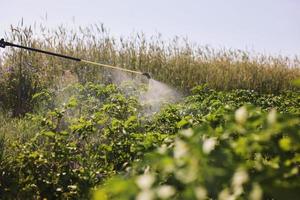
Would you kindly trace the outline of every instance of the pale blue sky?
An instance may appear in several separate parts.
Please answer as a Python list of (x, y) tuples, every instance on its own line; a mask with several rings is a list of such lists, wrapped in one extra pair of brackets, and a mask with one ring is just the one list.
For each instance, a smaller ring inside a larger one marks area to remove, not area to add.
[(62, 24), (72, 24), (72, 19), (75, 18), (75, 23), (79, 25), (87, 25), (102, 21), (112, 34), (126, 36), (134, 31), (137, 32), (143, 31), (148, 36), (159, 32), (167, 39), (176, 36), (186, 36), (192, 41), (202, 45), (210, 45), (217, 48), (222, 47), (247, 50), (271, 54), (295, 55), (300, 55), (300, 0), (180, 0), (105, 0), (1, 0), (0, 31), (0, 37), (8, 28), (10, 24), (17, 24), (23, 16), (25, 24), (31, 24), (42, 21), (47, 12), (48, 19), (47, 23), (51, 26)]

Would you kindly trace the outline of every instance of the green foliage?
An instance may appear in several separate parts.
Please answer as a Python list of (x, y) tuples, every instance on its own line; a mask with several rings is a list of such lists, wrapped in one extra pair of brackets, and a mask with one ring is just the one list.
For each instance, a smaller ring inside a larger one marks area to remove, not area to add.
[[(149, 199), (253, 199), (296, 199), (299, 194), (300, 184), (299, 180), (300, 126), (299, 115), (293, 115), (289, 114), (279, 115), (275, 110), (265, 113), (257, 109), (241, 107), (235, 114), (224, 115), (226, 122), (213, 127), (208, 123), (203, 123), (196, 128), (182, 130), (171, 144), (166, 143), (146, 156), (144, 160), (136, 163), (129, 178), (115, 179), (99, 189), (95, 194), (95, 199), (103, 199), (103, 197), (109, 197), (108, 199)], [(241, 111), (245, 112), (246, 120), (241, 124)], [(123, 189), (118, 191), (119, 182)]]
[(167, 105), (153, 116), (146, 115), (138, 97), (146, 89), (129, 83), (119, 86), (88, 83), (84, 84), (75, 84), (65, 87), (61, 91), (43, 90), (32, 97), (37, 102), (36, 111), (23, 118), (11, 118), (0, 114), (0, 189), (0, 196), (4, 199), (87, 199), (92, 197), (96, 199), (144, 199), (149, 197), (164, 199), (199, 199), (208, 197), (225, 199), (230, 195), (240, 198), (257, 197), (281, 199), (281, 195), (295, 195), (299, 185), (298, 177), (299, 153), (299, 92), (286, 92), (279, 95), (261, 94), (246, 90), (236, 90), (229, 92), (222, 92), (211, 89), (204, 85), (193, 89), (193, 95), (187, 97), (180, 103)]
[[(1, 156), (0, 177), (0, 193), (3, 198), (9, 198), (13, 197), (20, 198), (45, 198), (49, 199), (58, 198), (87, 198), (91, 187), (102, 182), (108, 177), (123, 170), (134, 160), (142, 156), (142, 153), (161, 143), (166, 138), (160, 134), (152, 133), (146, 134), (138, 116), (138, 112), (139, 105), (134, 96), (127, 98), (113, 85), (94, 85), (89, 83), (84, 86), (80, 85), (69, 86), (66, 90), (72, 90), (72, 95), (63, 106), (49, 110), (40, 114), (36, 114), (28, 115), (27, 121), (38, 125), (38, 127), (30, 140), (24, 142), (14, 141), (10, 144), (7, 144), (6, 150), (10, 152)], [(0, 151), (5, 153), (2, 149), (2, 141)], [(36, 98), (40, 95), (35, 95)]]

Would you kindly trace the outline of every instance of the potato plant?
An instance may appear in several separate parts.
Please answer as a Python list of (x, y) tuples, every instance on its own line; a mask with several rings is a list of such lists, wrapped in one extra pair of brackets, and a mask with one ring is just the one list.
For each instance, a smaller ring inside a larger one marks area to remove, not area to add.
[(151, 153), (147, 153), (142, 161), (135, 162), (129, 177), (119, 176), (107, 181), (108, 184), (99, 187), (94, 194), (94, 199), (212, 199), (298, 199), (300, 186), (299, 180), (300, 127), (299, 114), (280, 114), (274, 109), (268, 112), (264, 112), (260, 109), (244, 106), (232, 113), (224, 115), (225, 123), (221, 123), (214, 127), (207, 121), (196, 127), (181, 130), (172, 142), (166, 142)]
[(44, 90), (32, 96), (37, 105), (32, 113), (27, 113), (25, 118), (9, 120), (1, 116), (4, 125), (0, 129), (0, 196), (4, 199), (183, 199), (238, 199), (293, 198), (298, 194), (299, 186), (299, 108), (299, 92), (285, 92), (278, 95), (262, 94), (247, 90), (235, 90), (228, 92), (216, 91), (205, 85), (194, 88), (190, 95), (181, 102), (167, 105), (152, 116), (147, 115), (138, 99), (140, 93), (144, 91), (146, 86), (139, 87), (130, 83), (121, 86), (88, 83), (84, 84), (73, 84), (61, 91)]

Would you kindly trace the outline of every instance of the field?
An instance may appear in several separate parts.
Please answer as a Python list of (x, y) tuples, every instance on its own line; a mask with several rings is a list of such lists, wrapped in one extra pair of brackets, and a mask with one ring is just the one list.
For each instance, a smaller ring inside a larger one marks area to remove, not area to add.
[(298, 199), (300, 186), (299, 170), (300, 158), (300, 95), (299, 90), (300, 66), (299, 59), (248, 53), (237, 50), (215, 50), (208, 47), (201, 47), (180, 38), (165, 42), (159, 36), (147, 38), (141, 33), (128, 38), (112, 38), (102, 25), (95, 25), (72, 30), (62, 27), (51, 30), (41, 25), (34, 27), (12, 27), (5, 40), (25, 45), (67, 54), (85, 59), (150, 73), (155, 80), (150, 80), (134, 75), (118, 72), (30, 52), (6, 48), (0, 65), (0, 199), (135, 199), (140, 200), (163, 199)]

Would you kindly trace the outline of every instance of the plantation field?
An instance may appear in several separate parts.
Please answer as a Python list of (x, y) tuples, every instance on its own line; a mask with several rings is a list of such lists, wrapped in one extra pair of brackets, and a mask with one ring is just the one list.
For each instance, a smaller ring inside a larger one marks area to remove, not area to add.
[[(253, 55), (244, 51), (218, 50), (193, 45), (178, 38), (167, 42), (158, 37), (149, 39), (140, 34), (131, 38), (112, 38), (103, 26), (98, 25), (71, 31), (62, 27), (52, 30), (46, 28), (14, 27), (5, 40), (62, 53), (90, 60), (150, 73), (155, 80), (150, 80), (140, 77), (29, 52), (6, 48), (0, 65), (0, 199), (134, 199), (141, 200), (164, 199), (253, 199), (297, 199), (300, 194), (299, 166), (300, 162), (300, 106), (299, 79), (300, 75), (299, 60), (279, 56)], [(33, 37), (36, 32), (40, 32), (40, 37)]]

